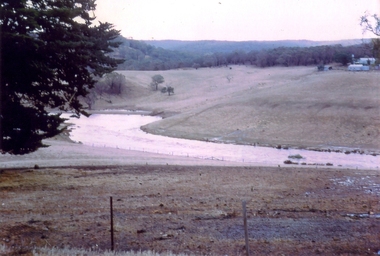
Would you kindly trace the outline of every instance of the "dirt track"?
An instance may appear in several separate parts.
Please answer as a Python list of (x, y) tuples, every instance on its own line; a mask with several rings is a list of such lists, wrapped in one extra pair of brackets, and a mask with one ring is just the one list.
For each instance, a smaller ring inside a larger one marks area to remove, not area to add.
[(0, 216), (1, 222), (0, 241), (11, 247), (15, 246), (27, 252), (32, 246), (83, 247), (103, 250), (110, 248), (109, 218), (109, 196), (113, 196), (115, 221), (115, 240), (117, 250), (148, 250), (193, 253), (197, 255), (243, 255), (245, 251), (242, 212), (242, 201), (247, 200), (248, 224), (251, 251), (255, 255), (372, 255), (380, 249), (380, 203), (380, 179), (378, 171), (252, 167), (125, 166), (110, 168), (100, 168), (56, 169), (52, 168), (17, 171), (12, 170), (2, 171), (0, 176), (1, 204)]

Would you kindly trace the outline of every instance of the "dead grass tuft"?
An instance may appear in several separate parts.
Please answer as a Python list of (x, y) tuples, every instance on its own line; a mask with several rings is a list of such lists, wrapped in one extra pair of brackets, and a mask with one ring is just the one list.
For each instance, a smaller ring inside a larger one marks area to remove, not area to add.
[(109, 256), (191, 256), (187, 254), (174, 254), (170, 252), (158, 253), (151, 251), (143, 251), (133, 252), (135, 251), (127, 252), (117, 252), (107, 251), (103, 252), (97, 251), (91, 251), (82, 249), (68, 248), (61, 249), (55, 247), (51, 248), (47, 247), (40, 248), (36, 248), (32, 250), (33, 256), (54, 256), (58, 255), (63, 256), (94, 256), (98, 255)]

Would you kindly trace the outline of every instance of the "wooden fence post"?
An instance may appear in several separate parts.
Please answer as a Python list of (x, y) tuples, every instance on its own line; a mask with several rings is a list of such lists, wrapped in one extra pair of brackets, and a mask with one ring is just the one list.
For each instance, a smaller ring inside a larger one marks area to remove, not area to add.
[(244, 201), (242, 202), (243, 210), (244, 228), (245, 237), (245, 241), (246, 255), (249, 256), (249, 251), (248, 234), (247, 222), (246, 207), (246, 201)]
[(111, 251), (114, 251), (114, 232), (113, 225), (114, 227), (113, 222), (113, 199), (111, 195), (110, 200), (110, 217), (111, 233)]

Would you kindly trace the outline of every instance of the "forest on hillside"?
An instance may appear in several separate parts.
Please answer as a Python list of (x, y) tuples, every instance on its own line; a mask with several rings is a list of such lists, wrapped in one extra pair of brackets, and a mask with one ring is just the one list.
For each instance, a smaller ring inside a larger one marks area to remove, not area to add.
[[(273, 42), (271, 48), (268, 42), (264, 42), (261, 49), (257, 43), (253, 50), (246, 50), (250, 48), (238, 49), (239, 42), (230, 42), (230, 49), (237, 49), (230, 52), (226, 51), (226, 44), (219, 44), (214, 41), (215, 49), (206, 53), (200, 53), (201, 42), (193, 44), (194, 50), (182, 51), (165, 49), (161, 47), (154, 46), (141, 41), (120, 37), (116, 40), (122, 42), (119, 48), (112, 53), (112, 57), (120, 58), (126, 61), (119, 65), (117, 69), (126, 70), (165, 70), (190, 67), (194, 68), (205, 67), (212, 67), (228, 65), (255, 65), (259, 67), (284, 66), (295, 66), (322, 65), (336, 62), (345, 65), (352, 61), (352, 54), (355, 58), (379, 56), (373, 49), (372, 42), (368, 41), (357, 44), (344, 46), (340, 44), (309, 46), (282, 46), (276, 47), (279, 43)], [(205, 44), (208, 50), (211, 50), (210, 44)], [(310, 45), (310, 40), (304, 43)]]
[(229, 41), (207, 40), (191, 41), (169, 40), (143, 40), (146, 44), (154, 46), (158, 48), (160, 47), (164, 49), (183, 52), (191, 53), (200, 55), (218, 52), (221, 53), (230, 53), (236, 51), (242, 51), (247, 52), (254, 51), (258, 51), (283, 47), (310, 47), (326, 45), (336, 45), (340, 44), (344, 46), (359, 44), (363, 43), (368, 43), (369, 39), (353, 39), (351, 40), (327, 41), (294, 40), (263, 41)]

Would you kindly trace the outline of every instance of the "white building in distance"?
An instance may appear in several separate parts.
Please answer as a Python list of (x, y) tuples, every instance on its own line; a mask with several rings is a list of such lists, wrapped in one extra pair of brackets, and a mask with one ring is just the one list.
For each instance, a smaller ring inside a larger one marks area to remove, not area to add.
[(348, 66), (348, 71), (367, 71), (369, 70), (369, 66), (367, 66), (360, 64), (352, 64)]
[(375, 58), (362, 58), (358, 59), (355, 63), (356, 64), (368, 65), (372, 65), (375, 64), (376, 60)]

